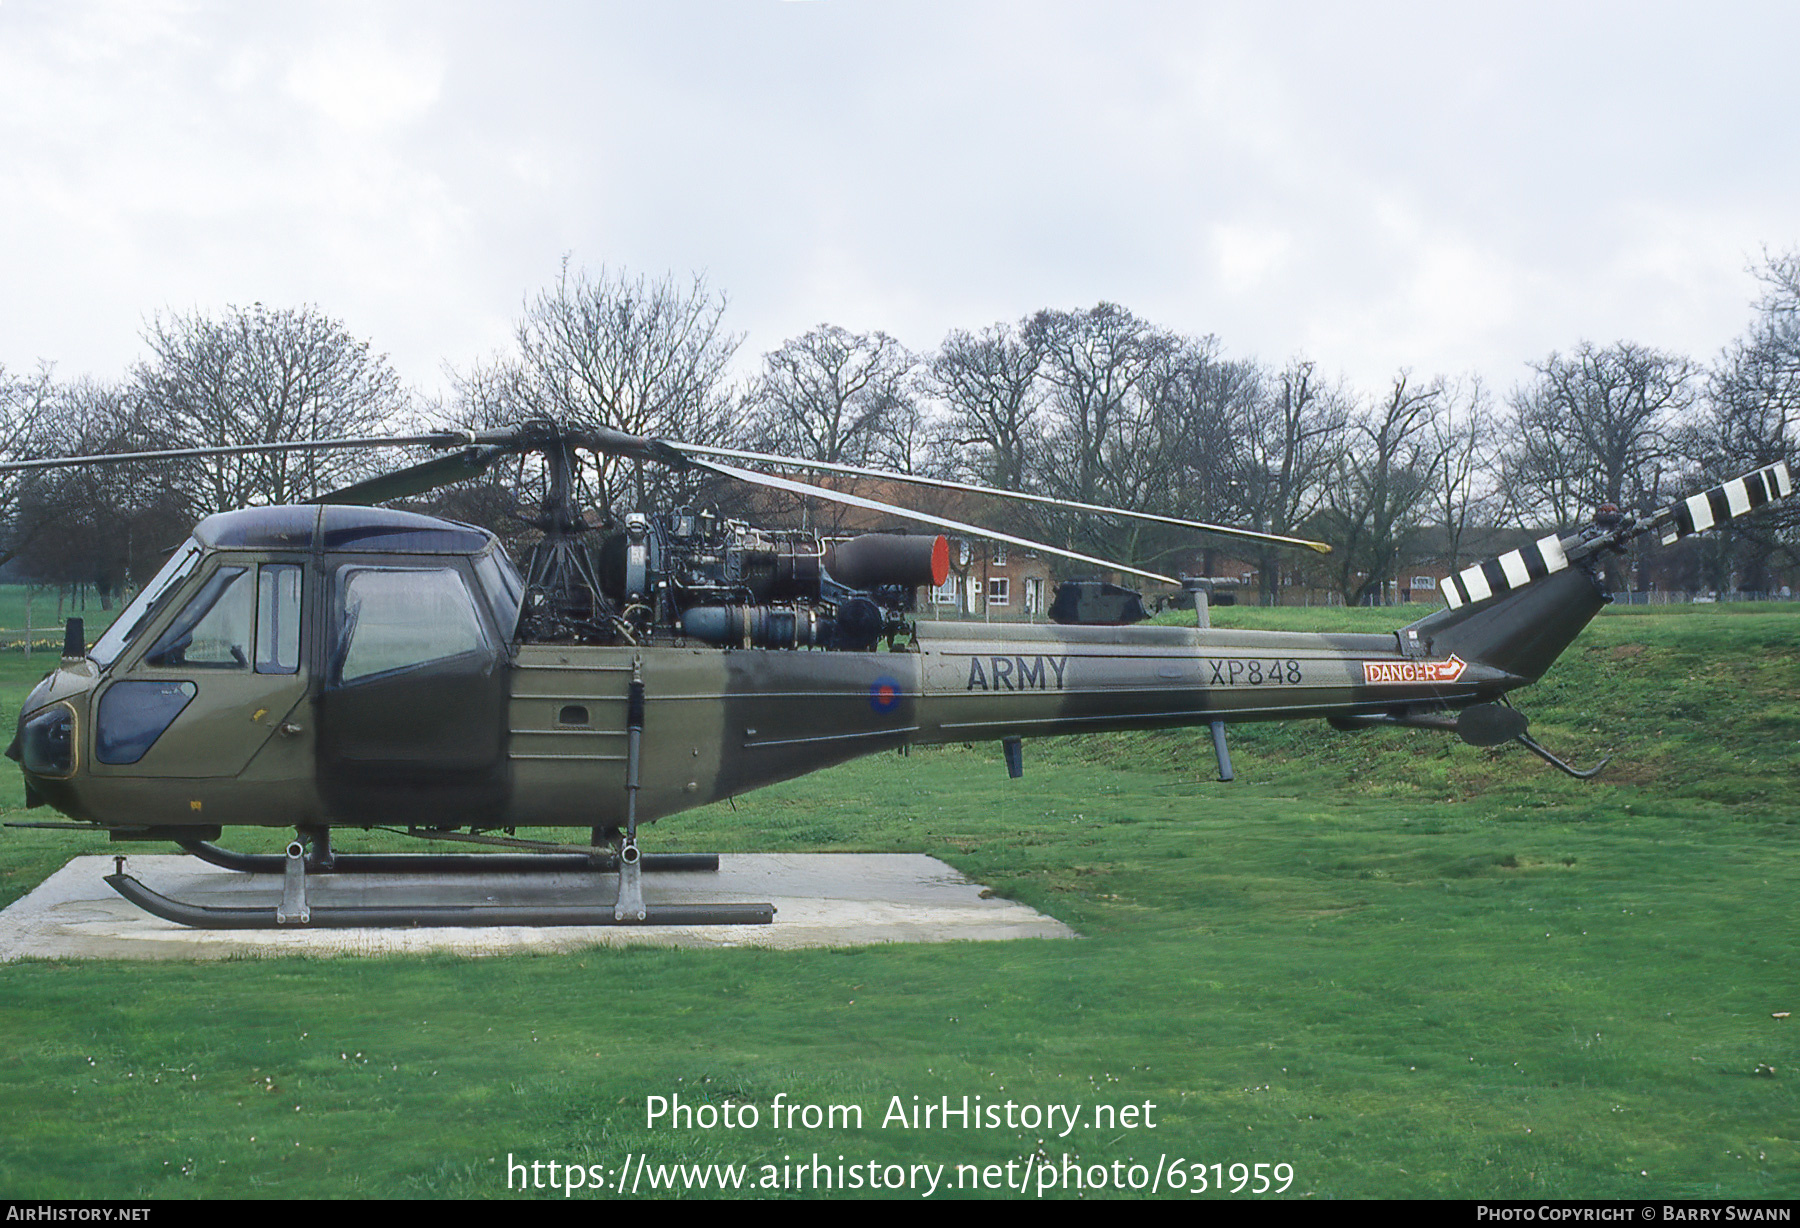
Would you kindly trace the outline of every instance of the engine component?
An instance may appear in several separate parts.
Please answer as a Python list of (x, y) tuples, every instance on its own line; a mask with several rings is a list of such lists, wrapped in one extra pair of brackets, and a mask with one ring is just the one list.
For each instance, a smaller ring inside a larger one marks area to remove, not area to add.
[(943, 586), (949, 571), (949, 552), (946, 538), (889, 534), (866, 534), (840, 543), (825, 551), (824, 568), (835, 579), (849, 588), (865, 590), (891, 586), (908, 587)]
[(943, 537), (869, 533), (825, 547), (814, 533), (765, 529), (684, 508), (658, 517), (632, 512), (599, 549), (600, 598), (614, 617), (612, 630), (586, 638), (609, 643), (620, 634), (636, 640), (671, 633), (713, 646), (871, 651), (883, 635), (899, 632), (919, 586), (942, 584), (948, 573), (949, 546)]

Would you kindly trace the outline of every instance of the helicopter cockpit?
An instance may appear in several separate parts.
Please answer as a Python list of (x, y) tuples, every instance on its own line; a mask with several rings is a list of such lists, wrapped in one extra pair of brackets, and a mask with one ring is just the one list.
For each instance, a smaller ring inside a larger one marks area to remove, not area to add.
[[(218, 822), (270, 822), (267, 783), (284, 781), (294, 814), (317, 813), (320, 801), (334, 814), (390, 816), (396, 796), (425, 807), (462, 799), (453, 809), (496, 804), (505, 791), (503, 666), (523, 600), (523, 583), (495, 537), (483, 530), (407, 512), (342, 505), (250, 508), (207, 517), (84, 656), (71, 654), (28, 697), (14, 750), (26, 771), (29, 804), (48, 801), (77, 818), (107, 812), (106, 794), (128, 786), (149, 827), (213, 828)], [(264, 786), (255, 816), (237, 814), (225, 780)], [(192, 797), (194, 780), (208, 780), (207, 800)]]

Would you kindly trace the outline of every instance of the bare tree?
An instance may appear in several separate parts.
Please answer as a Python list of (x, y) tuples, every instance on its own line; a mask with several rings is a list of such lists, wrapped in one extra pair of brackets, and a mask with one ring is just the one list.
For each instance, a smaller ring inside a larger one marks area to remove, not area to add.
[[(481, 476), (441, 487), (404, 502), (406, 508), (480, 526), (498, 534), (516, 558), (525, 558), (537, 534), (520, 514), (530, 504), (542, 501), (542, 465), (534, 458), (521, 456), (498, 463)], [(533, 416), (526, 390), (527, 374), (521, 362), (514, 356), (500, 356), (474, 364), (466, 370), (449, 372), (452, 383), (451, 397), (421, 405), (412, 427), (419, 432), (446, 429), (482, 430), (509, 427)], [(420, 461), (431, 455), (421, 449)]]
[(882, 332), (856, 334), (835, 325), (822, 325), (765, 355), (762, 374), (748, 397), (754, 437), (763, 448), (811, 460), (910, 469), (912, 458), (900, 455), (898, 441), (907, 434), (908, 420), (919, 412), (909, 384), (917, 359), (893, 338)]
[(1123, 474), (1116, 455), (1108, 456), (1125, 419), (1140, 411), (1160, 365), (1176, 345), (1175, 339), (1117, 305), (1104, 302), (1089, 310), (1039, 312), (1024, 326), (1024, 341), (1043, 354), (1042, 376), (1051, 388), (1051, 420), (1040, 478), (1050, 492), (1089, 503), (1120, 503), (1117, 481)]
[[(1320, 383), (1313, 362), (1298, 358), (1263, 381), (1263, 394), (1250, 408), (1236, 480), (1240, 491), (1239, 505), (1255, 529), (1283, 535), (1298, 535), (1322, 505), (1328, 484), (1343, 451), (1348, 409), (1341, 393)], [(1267, 604), (1278, 603), (1282, 573), (1289, 555), (1281, 549), (1262, 547), (1255, 551), (1262, 600)]]
[(1514, 495), (1528, 508), (1551, 514), (1562, 529), (1584, 521), (1597, 504), (1609, 503), (1628, 508), (1650, 507), (1659, 501), (1671, 458), (1670, 433), (1674, 421), (1695, 403), (1694, 366), (1685, 358), (1622, 341), (1604, 349), (1585, 342), (1567, 357), (1555, 353), (1536, 367), (1538, 379), (1515, 394)]
[[(46, 364), (30, 375), (13, 373), (0, 364), (0, 458), (11, 461), (35, 459), (52, 451), (48, 438), (54, 391), (51, 368)], [(6, 527), (0, 548), (0, 565), (11, 560), (45, 526), (41, 512), (25, 513), (43, 502), (35, 496), (47, 481), (43, 475), (25, 472), (0, 475), (0, 522)]]
[[(1159, 481), (1170, 441), (1157, 405), (1180, 340), (1117, 305), (1103, 302), (1088, 310), (1038, 312), (1021, 329), (1022, 342), (1042, 354), (1041, 378), (1048, 391), (1043, 410), (1042, 443), (1028, 469), (1029, 483), (1041, 492), (1076, 501), (1145, 510), (1147, 503), (1166, 501), (1166, 486)], [(1065, 515), (1041, 514), (1044, 534), (1097, 555), (1135, 563), (1161, 545), (1138, 524), (1124, 526), (1087, 514)]]
[(1435, 449), (1434, 426), (1444, 407), (1445, 389), (1441, 379), (1419, 386), (1403, 371), (1394, 380), (1385, 399), (1352, 418), (1350, 434), (1328, 496), (1327, 537), (1333, 546), (1337, 588), (1348, 604), (1359, 604), (1371, 597), (1379, 598), (1386, 581), (1395, 576), (1395, 567), (1410, 548), (1425, 515), (1439, 457)]
[[(184, 493), (172, 481), (169, 466), (144, 463), (121, 463), (44, 471), (25, 489), (13, 514), (13, 551), (27, 576), (55, 584), (95, 586), (105, 609), (127, 585), (146, 579), (188, 532), (194, 519)], [(52, 387), (39, 426), (40, 447), (46, 455), (97, 455), (132, 450), (145, 433), (138, 420), (142, 411), (121, 388), (84, 380)]]
[[(1708, 377), (1703, 413), (1676, 437), (1679, 451), (1692, 464), (1694, 484), (1717, 482), (1785, 459), (1793, 472), (1800, 472), (1800, 251), (1767, 257), (1756, 273), (1765, 286), (1757, 316), (1747, 334), (1725, 350)], [(1713, 588), (1725, 589), (1736, 570), (1744, 588), (1768, 588), (1771, 560), (1779, 553), (1791, 563), (1800, 563), (1800, 509), (1787, 505), (1742, 522), (1735, 522), (1708, 540), (1683, 544), (1697, 551)]]
[[(932, 443), (913, 386), (918, 359), (884, 332), (854, 333), (835, 325), (820, 325), (764, 356), (762, 373), (744, 397), (744, 415), (757, 448), (804, 459), (916, 472), (929, 468)], [(762, 515), (784, 517), (800, 510), (821, 527), (831, 531), (847, 523), (843, 506), (764, 493), (757, 500)], [(847, 480), (848, 489), (867, 487), (866, 481)], [(827, 477), (834, 485), (846, 480)]]
[[(601, 271), (596, 278), (571, 268), (565, 259), (555, 286), (530, 301), (517, 331), (520, 365), (504, 389), (504, 400), (525, 411), (522, 415), (596, 424), (631, 433), (705, 444), (738, 443), (726, 374), (740, 339), (722, 328), (726, 299), (709, 291), (699, 274), (684, 286), (667, 276), (654, 281)], [(601, 457), (593, 472), (604, 505), (620, 494), (619, 461)], [(647, 499), (663, 475), (646, 474), (641, 465), (630, 466), (639, 501)]]
[[(1584, 341), (1571, 355), (1553, 354), (1537, 367), (1538, 379), (1514, 395), (1514, 442), (1508, 465), (1509, 494), (1523, 507), (1549, 517), (1560, 530), (1585, 522), (1597, 506), (1610, 503), (1625, 509), (1648, 509), (1661, 505), (1665, 477), (1673, 477), (1672, 428), (1695, 401), (1695, 371), (1688, 359), (1623, 341), (1602, 349)], [(1608, 584), (1615, 589), (1625, 587), (1625, 569), (1608, 556)]]
[(52, 369), (46, 363), (29, 375), (12, 372), (0, 363), (0, 454), (9, 460), (28, 459), (35, 448), (42, 424), (47, 414), (53, 388)]
[(1800, 251), (1768, 258), (1758, 274), (1766, 288), (1750, 333), (1727, 349), (1708, 380), (1707, 414), (1691, 449), (1708, 467), (1707, 476), (1729, 477), (1753, 467), (1794, 459), (1800, 444)]
[[(1161, 333), (1146, 376), (1120, 400), (1110, 418), (1110, 436), (1100, 449), (1100, 492), (1105, 503), (1134, 510), (1219, 521), (1235, 520), (1233, 479), (1242, 463), (1242, 438), (1247, 414), (1260, 384), (1254, 365), (1223, 360), (1215, 337), (1188, 338)], [(1172, 556), (1189, 557), (1200, 548), (1202, 569), (1209, 575), (1215, 570), (1216, 547), (1188, 530), (1133, 521), (1127, 523), (1095, 522), (1094, 529), (1113, 545), (1108, 552), (1141, 563), (1159, 563)]]
[(926, 363), (918, 380), (923, 393), (944, 405), (950, 441), (955, 448), (974, 457), (963, 471), (978, 482), (1008, 490), (1024, 490), (1028, 462), (1039, 447), (1042, 391), (1038, 377), (1043, 353), (1010, 325), (1001, 322), (974, 335), (957, 329), (948, 335), (939, 350)]
[(1431, 523), (1437, 532), (1444, 565), (1454, 574), (1461, 566), (1465, 537), (1476, 524), (1497, 524), (1505, 517), (1504, 502), (1496, 470), (1497, 425), (1484, 389), (1478, 379), (1447, 393), (1445, 410), (1432, 418), (1432, 449), (1436, 457), (1431, 490), (1427, 496)]
[(888, 419), (888, 429), (881, 442), (878, 456), (880, 465), (900, 473), (947, 478), (958, 471), (956, 444), (941, 414), (933, 413), (933, 407), (920, 401), (910, 390), (907, 398)]
[[(154, 317), (144, 336), (153, 358), (135, 367), (131, 395), (143, 412), (131, 420), (144, 433), (138, 444), (168, 447), (226, 446), (380, 434), (393, 428), (406, 398), (400, 381), (384, 358), (316, 308), (270, 309), (259, 303), (248, 309), (230, 308), (218, 318), (198, 313)], [(303, 501), (368, 475), (374, 461), (364, 452), (346, 451), (238, 456), (190, 462), (172, 472), (196, 513), (235, 509), (253, 504)]]
[[(1244, 443), (1253, 412), (1263, 394), (1263, 372), (1254, 362), (1221, 359), (1213, 337), (1182, 341), (1167, 362), (1157, 386), (1155, 405), (1165, 441), (1157, 481), (1166, 494), (1158, 511), (1218, 523), (1232, 523), (1244, 517), (1241, 501)], [(1216, 574), (1219, 546), (1203, 543), (1200, 564), (1203, 574)], [(1195, 544), (1190, 533), (1163, 534), (1170, 542), (1169, 551), (1191, 550)]]

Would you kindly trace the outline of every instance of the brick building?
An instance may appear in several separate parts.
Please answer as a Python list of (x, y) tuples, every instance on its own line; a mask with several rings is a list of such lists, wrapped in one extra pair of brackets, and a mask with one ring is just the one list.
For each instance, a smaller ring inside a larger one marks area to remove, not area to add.
[(1055, 583), (1051, 563), (1040, 556), (1003, 543), (952, 537), (950, 541), (950, 572), (944, 586), (920, 591), (919, 616), (1024, 621), (1044, 619)]

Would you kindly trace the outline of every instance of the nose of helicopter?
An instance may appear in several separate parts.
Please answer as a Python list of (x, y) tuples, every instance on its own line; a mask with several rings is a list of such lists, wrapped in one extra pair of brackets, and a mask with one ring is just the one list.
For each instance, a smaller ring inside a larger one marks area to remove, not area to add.
[(83, 700), (99, 682), (99, 670), (89, 659), (65, 657), (58, 667), (36, 685), (21, 706), (14, 736), (4, 754), (21, 765), (25, 780), (27, 806), (43, 803), (46, 784), (66, 780), (76, 772), (79, 711), (87, 706)]

